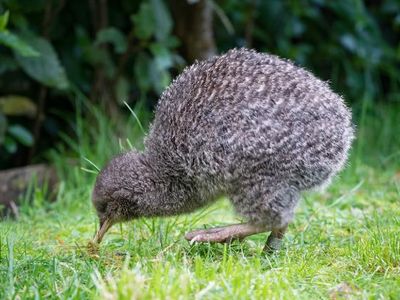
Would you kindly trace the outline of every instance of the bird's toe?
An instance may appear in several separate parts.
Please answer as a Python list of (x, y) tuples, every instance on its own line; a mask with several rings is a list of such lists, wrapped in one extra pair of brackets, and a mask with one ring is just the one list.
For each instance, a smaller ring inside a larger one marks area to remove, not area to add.
[(207, 232), (197, 233), (194, 235), (188, 234), (184, 237), (192, 243), (199, 242), (223, 243), (228, 243), (237, 238), (234, 237), (226, 231), (210, 232), (211, 231)]
[(197, 230), (190, 232), (186, 233), (185, 235), (185, 239), (190, 241), (197, 236), (202, 235), (207, 235), (217, 233), (223, 231), (224, 228), (222, 227), (215, 227), (217, 228), (203, 229)]

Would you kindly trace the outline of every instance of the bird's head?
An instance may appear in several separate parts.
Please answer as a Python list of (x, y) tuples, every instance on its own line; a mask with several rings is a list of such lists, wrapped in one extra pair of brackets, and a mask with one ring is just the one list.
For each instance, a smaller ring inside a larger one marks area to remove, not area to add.
[(96, 180), (92, 195), (92, 201), (99, 218), (100, 227), (94, 239), (94, 243), (100, 243), (104, 235), (113, 224), (120, 222), (131, 220), (140, 216), (139, 204), (146, 192), (147, 186), (144, 179), (146, 175), (146, 168), (141, 154), (135, 151), (132, 151), (113, 158), (99, 174)]

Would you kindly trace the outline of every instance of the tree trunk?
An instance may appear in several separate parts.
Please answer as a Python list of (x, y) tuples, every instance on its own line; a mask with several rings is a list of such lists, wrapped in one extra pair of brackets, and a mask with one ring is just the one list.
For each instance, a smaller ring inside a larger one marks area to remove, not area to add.
[(216, 54), (216, 49), (213, 30), (213, 10), (211, 2), (208, 0), (170, 0), (171, 11), (175, 22), (175, 32), (182, 42), (182, 45), (185, 58), (190, 62), (192, 62), (197, 59), (200, 60), (206, 59)]

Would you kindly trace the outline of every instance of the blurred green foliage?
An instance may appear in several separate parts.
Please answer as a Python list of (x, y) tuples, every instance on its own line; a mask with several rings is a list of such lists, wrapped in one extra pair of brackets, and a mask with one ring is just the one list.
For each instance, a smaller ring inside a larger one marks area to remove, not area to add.
[(235, 29), (234, 38), (227, 36), (220, 25), (218, 32), (219, 47), (224, 50), (239, 45), (246, 45), (251, 40), (252, 47), (264, 51), (276, 53), (280, 56), (295, 60), (299, 64), (306, 67), (314, 72), (323, 79), (331, 81), (334, 89), (344, 95), (347, 100), (355, 104), (360, 104), (364, 101), (399, 101), (400, 97), (400, 1), (396, 0), (374, 1), (350, 0), (341, 1), (319, 0), (285, 1), (223, 0), (221, 6)]
[[(0, 0), (0, 167), (22, 164), (32, 160), (28, 155), (30, 146), (40, 150), (34, 156), (39, 158), (45, 149), (53, 145), (62, 132), (68, 132), (68, 126), (73, 122), (76, 111), (76, 102), (89, 101), (106, 109), (113, 117), (125, 100), (132, 106), (140, 102), (150, 111), (161, 92), (181, 70), (187, 64), (181, 54), (180, 42), (174, 34), (174, 20), (167, 0), (78, 1), (74, 0)], [(400, 100), (400, 2), (396, 0), (376, 1), (349, 0), (341, 1), (320, 0), (282, 1), (240, 0), (212, 0), (215, 17), (214, 27), (216, 43), (221, 52), (233, 47), (247, 46), (291, 59), (311, 70), (323, 79), (331, 81), (333, 89), (345, 96), (346, 100), (352, 102), (356, 112), (370, 110), (377, 101), (391, 102)], [(12, 114), (2, 108), (10, 106), (10, 102), (14, 102)]]

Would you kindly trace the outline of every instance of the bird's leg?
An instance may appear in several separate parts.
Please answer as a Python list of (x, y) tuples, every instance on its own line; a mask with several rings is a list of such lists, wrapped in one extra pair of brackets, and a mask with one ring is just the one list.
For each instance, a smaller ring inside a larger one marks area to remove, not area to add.
[(282, 228), (276, 228), (272, 229), (271, 233), (268, 238), (265, 246), (263, 250), (263, 252), (268, 253), (272, 253), (280, 249), (281, 248), (282, 240), (287, 229), (287, 226), (286, 226)]
[(244, 223), (242, 224), (238, 224), (215, 228), (203, 230), (198, 230), (191, 232), (187, 233), (185, 236), (186, 239), (192, 242), (216, 242), (221, 243), (230, 242), (233, 240), (237, 239), (241, 240), (248, 236), (259, 233), (267, 231), (269, 230), (263, 226), (252, 225), (248, 223)]

